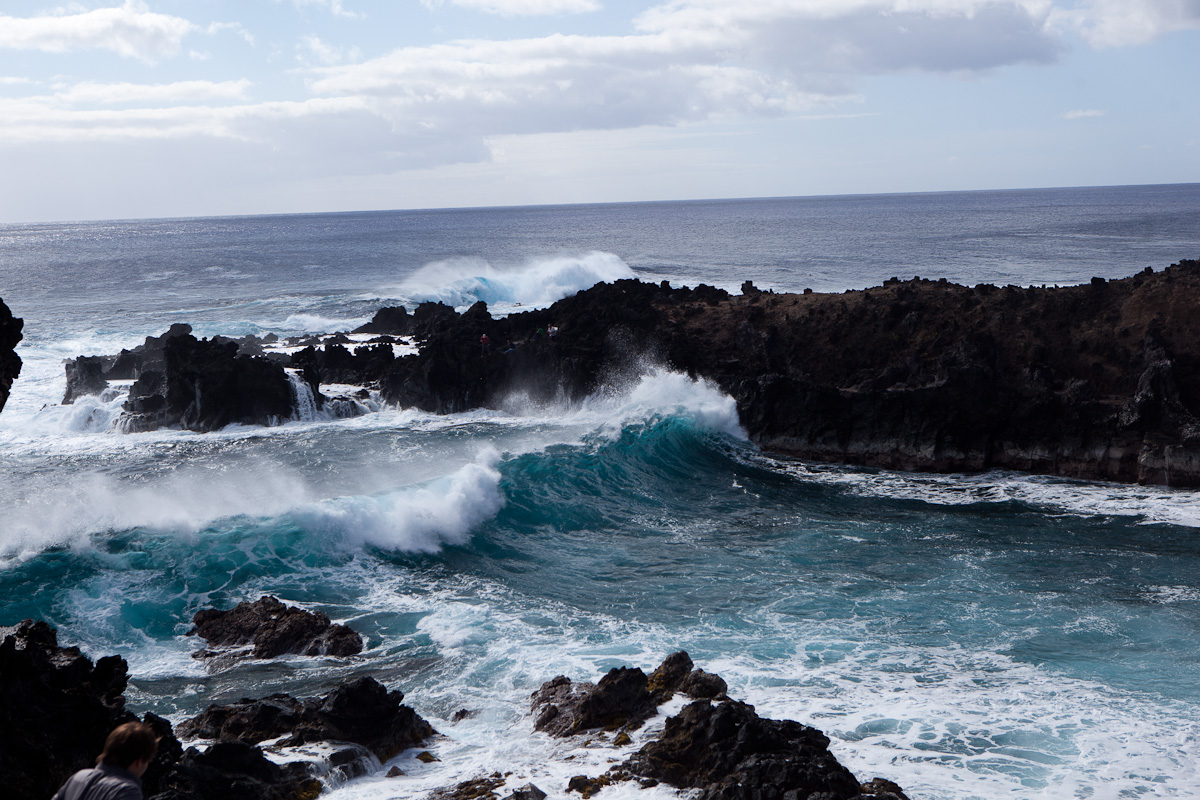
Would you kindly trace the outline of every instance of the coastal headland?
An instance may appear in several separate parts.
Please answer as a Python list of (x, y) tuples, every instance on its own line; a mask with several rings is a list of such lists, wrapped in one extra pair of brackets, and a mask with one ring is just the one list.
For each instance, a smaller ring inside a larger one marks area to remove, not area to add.
[[(205, 431), (232, 421), (269, 423), (293, 413), (303, 398), (288, 399), (282, 369), (302, 377), (317, 408), (324, 406), (323, 384), (351, 384), (375, 390), (383, 401), (443, 414), (513, 403), (514, 399), (576, 401), (653, 363), (711, 381), (735, 399), (743, 427), (763, 450), (804, 459), (913, 471), (951, 472), (1002, 469), (1088, 479), (1184, 487), (1200, 487), (1200, 262), (1187, 259), (1158, 272), (1148, 268), (1127, 278), (1063, 287), (969, 286), (914, 278), (841, 293), (775, 294), (745, 282), (739, 295), (705, 285), (689, 289), (629, 280), (598, 285), (541, 309), (494, 318), (482, 301), (460, 313), (440, 303), (382, 310), (355, 334), (375, 336), (356, 347), (344, 335), (275, 353), (259, 339), (198, 341), (182, 326), (146, 343), (145, 352), (68, 363), (68, 398), (104, 388), (113, 369), (136, 379), (126, 406), (130, 431), (172, 425)], [(397, 355), (395, 343), (415, 344), (415, 352)]]

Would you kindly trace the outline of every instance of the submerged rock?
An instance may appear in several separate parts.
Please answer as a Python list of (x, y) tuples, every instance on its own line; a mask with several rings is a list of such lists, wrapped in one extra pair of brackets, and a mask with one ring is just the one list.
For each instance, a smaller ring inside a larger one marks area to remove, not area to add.
[(12, 384), (19, 376), (23, 362), (14, 350), (22, 339), (23, 319), (14, 317), (8, 306), (0, 298), (0, 411), (2, 411), (10, 395)]
[[(211, 644), (226, 646), (253, 645), (252, 657), (267, 659), (286, 654), (348, 656), (362, 652), (361, 636), (346, 625), (333, 624), (325, 614), (288, 606), (273, 596), (265, 596), (254, 602), (245, 601), (226, 611), (205, 608), (194, 615), (192, 634), (199, 635)], [(200, 651), (196, 657), (208, 657), (216, 654), (210, 651)]]

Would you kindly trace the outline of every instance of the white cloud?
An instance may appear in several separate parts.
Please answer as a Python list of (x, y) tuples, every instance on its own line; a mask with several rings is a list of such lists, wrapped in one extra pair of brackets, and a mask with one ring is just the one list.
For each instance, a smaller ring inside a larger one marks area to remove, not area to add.
[(0, 16), (0, 48), (62, 53), (86, 49), (106, 49), (125, 57), (135, 58), (150, 63), (180, 52), (182, 39), (198, 27), (184, 18), (151, 12), (141, 0), (128, 0), (121, 6), (76, 13), (49, 15), (24, 18)]
[(1103, 110), (1089, 109), (1084, 109), (1080, 110), (1071, 110), (1063, 113), (1062, 118), (1066, 120), (1071, 120), (1102, 117), (1106, 114)]
[(341, 0), (293, 0), (295, 7), (300, 8), (312, 6), (330, 10), (329, 11), (332, 15), (355, 19), (360, 19), (364, 17), (363, 14), (347, 10), (343, 5)]
[(358, 48), (343, 48), (327, 44), (315, 35), (306, 35), (301, 38), (300, 42), (296, 45), (297, 58), (304, 66), (333, 66), (347, 60), (356, 60), (360, 54)]
[(1058, 10), (1055, 15), (1056, 21), (1076, 29), (1087, 43), (1096, 48), (1103, 48), (1145, 44), (1160, 36), (1177, 31), (1200, 28), (1200, 0), (1086, 0), (1078, 8)]
[(457, 6), (503, 16), (544, 16), (595, 12), (603, 8), (598, 0), (422, 0), (423, 5), (432, 9), (447, 1)]
[(249, 80), (243, 79), (236, 81), (215, 82), (203, 81), (188, 81), (163, 84), (101, 83), (88, 82), (76, 84), (55, 94), (57, 100), (70, 104), (98, 104), (109, 105), (135, 103), (174, 104), (204, 103), (221, 100), (246, 100), (246, 90), (252, 85)]

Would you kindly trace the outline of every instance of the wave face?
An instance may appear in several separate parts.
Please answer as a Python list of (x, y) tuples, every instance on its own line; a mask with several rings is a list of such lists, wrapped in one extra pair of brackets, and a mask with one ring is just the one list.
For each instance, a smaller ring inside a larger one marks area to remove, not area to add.
[[(382, 303), (440, 300), (461, 307), (484, 299), (495, 312), (538, 306), (597, 281), (624, 278), (841, 290), (899, 275), (1020, 283), (1112, 277), (1144, 267), (1142, 254), (1200, 245), (1196, 188), (1095, 191), (380, 214), (130, 223), (7, 231), (0, 271), (6, 302), (26, 321), (22, 375), (0, 419), (0, 625), (39, 616), (93, 657), (121, 652), (131, 662), (128, 708), (182, 720), (219, 698), (322, 694), (336, 681), (369, 673), (396, 689), (441, 732), (428, 766), (405, 754), (330, 794), (348, 800), (417, 796), (499, 768), (560, 798), (571, 775), (596, 775), (643, 743), (586, 749), (531, 733), (528, 694), (557, 673), (588, 680), (616, 665), (652, 667), (681, 647), (766, 716), (795, 719), (826, 731), (835, 755), (863, 779), (881, 775), (928, 800), (1194, 797), (1200, 722), (1200, 509), (1197, 493), (1016, 475), (912, 475), (798, 462), (765, 455), (745, 439), (734, 402), (712, 385), (646, 362), (580, 403), (536, 404), (515, 393), (496, 408), (443, 417), (391, 406), (307, 410), (278, 427), (123, 434), (115, 428), (124, 388), (63, 407), (63, 358), (130, 348), (174, 322), (189, 321), (199, 335), (323, 333), (367, 320)], [(361, 632), (367, 645), (361, 660), (288, 658), (205, 670), (187, 633), (193, 613), (271, 594), (329, 615)], [(608, 786), (597, 800), (673, 800), (679, 792)], [(1124, 227), (1113, 216), (1126, 206), (1142, 216)]]

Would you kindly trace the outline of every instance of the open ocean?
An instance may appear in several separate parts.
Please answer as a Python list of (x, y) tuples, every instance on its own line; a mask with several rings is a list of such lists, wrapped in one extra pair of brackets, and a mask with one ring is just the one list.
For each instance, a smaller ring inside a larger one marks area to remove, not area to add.
[[(439, 299), (461, 307), (483, 298), (494, 313), (545, 305), (597, 282), (629, 277), (680, 284), (840, 292), (916, 275), (968, 284), (1074, 284), (1200, 257), (1200, 185), (1163, 186), (14, 225), (0, 225), (0, 296), (25, 323), (24, 370), (0, 419), (0, 625), (41, 617), (94, 658), (119, 652), (130, 661), (129, 708), (184, 719), (214, 702), (281, 692), (313, 697), (341, 678), (375, 675), (444, 734), (429, 746), (440, 762), (419, 764), (411, 750), (394, 761), (409, 774), (385, 779), (386, 767), (322, 795), (341, 800), (411, 797), (495, 770), (513, 771), (510, 787), (531, 781), (558, 800), (572, 774), (598, 775), (639, 744), (591, 749), (532, 733), (528, 695), (557, 673), (590, 680), (616, 665), (651, 668), (680, 648), (765, 716), (795, 719), (825, 731), (835, 755), (861, 779), (887, 776), (918, 800), (1196, 797), (1200, 786), (1200, 493), (1000, 473), (930, 476), (797, 462), (761, 453), (746, 440), (729, 397), (656, 364), (578, 405), (532, 407), (515, 397), (498, 409), (442, 417), (390, 406), (354, 419), (300, 418), (277, 427), (123, 434), (114, 430), (121, 390), (62, 406), (64, 358), (113, 353), (185, 321), (201, 336), (342, 331), (365, 322), (379, 306)], [(268, 594), (327, 614), (364, 634), (361, 657), (247, 661), (214, 673), (191, 656), (201, 643), (186, 634), (194, 612)], [(676, 792), (627, 784), (606, 788), (597, 800), (666, 800)], [(455, 724), (459, 708), (479, 713)]]

